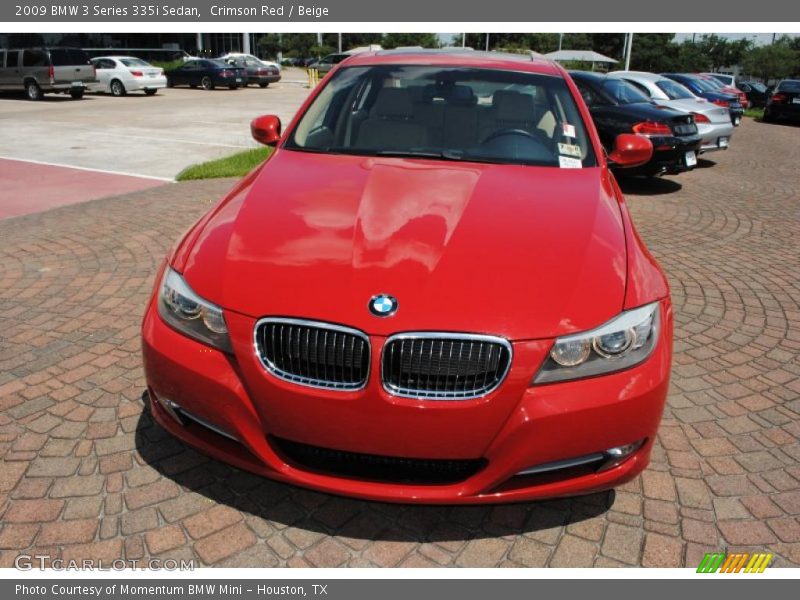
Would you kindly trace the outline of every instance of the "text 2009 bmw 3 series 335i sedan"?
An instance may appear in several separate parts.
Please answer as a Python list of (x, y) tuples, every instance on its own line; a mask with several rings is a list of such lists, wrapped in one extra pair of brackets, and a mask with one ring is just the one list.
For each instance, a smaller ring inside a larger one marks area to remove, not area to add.
[[(636, 476), (648, 463), (667, 392), (672, 346), (672, 311), (666, 279), (637, 234), (584, 103), (566, 72), (549, 61), (475, 52), (392, 51), (357, 55), (338, 65), (311, 96), (283, 135), (276, 116), (254, 119), (253, 137), (276, 148), (270, 159), (245, 178), (179, 241), (160, 269), (143, 324), (143, 353), (152, 414), (167, 431), (214, 457), (263, 476), (327, 492), (383, 501), (434, 503), (510, 502), (587, 493), (616, 486)], [(621, 134), (609, 156), (618, 167), (643, 165), (652, 155), (652, 143), (644, 136)]]

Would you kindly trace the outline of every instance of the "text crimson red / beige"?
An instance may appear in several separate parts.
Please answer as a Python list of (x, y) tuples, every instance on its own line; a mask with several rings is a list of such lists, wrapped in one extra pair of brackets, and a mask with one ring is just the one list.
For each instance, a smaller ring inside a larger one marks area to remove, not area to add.
[(232, 16), (241, 17), (257, 16), (268, 17), (282, 17), (289, 16), (321, 18), (330, 16), (329, 8), (312, 5), (301, 5), (265, 5), (245, 7), (232, 7), (224, 5), (211, 5), (210, 10), (211, 16), (216, 17), (228, 17)]

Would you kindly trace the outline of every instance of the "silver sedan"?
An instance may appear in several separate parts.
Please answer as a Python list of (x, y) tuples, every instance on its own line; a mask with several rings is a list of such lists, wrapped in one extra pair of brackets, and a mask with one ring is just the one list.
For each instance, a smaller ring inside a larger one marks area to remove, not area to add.
[(727, 109), (716, 105), (702, 98), (695, 96), (689, 89), (677, 82), (657, 74), (634, 71), (618, 71), (607, 74), (608, 76), (624, 79), (648, 95), (655, 104), (683, 112), (694, 114), (698, 130), (703, 139), (698, 153), (724, 150), (728, 148), (734, 129)]

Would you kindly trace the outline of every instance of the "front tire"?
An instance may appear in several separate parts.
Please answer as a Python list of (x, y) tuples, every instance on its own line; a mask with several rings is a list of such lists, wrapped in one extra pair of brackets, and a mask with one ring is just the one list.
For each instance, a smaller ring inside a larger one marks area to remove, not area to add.
[(83, 98), (84, 94), (84, 90), (85, 89), (81, 88), (80, 89), (70, 90), (69, 94), (70, 94), (71, 98), (75, 100), (79, 100)]
[(36, 101), (40, 101), (43, 97), (43, 93), (41, 89), (36, 82), (31, 80), (25, 83), (25, 88), (26, 94), (29, 100)]
[(123, 83), (119, 80), (116, 79), (111, 82), (110, 87), (111, 92), (113, 96), (118, 97), (125, 96), (127, 92)]
[(213, 90), (214, 88), (214, 84), (212, 80), (209, 76), (204, 76), (201, 80), (201, 85), (204, 90)]

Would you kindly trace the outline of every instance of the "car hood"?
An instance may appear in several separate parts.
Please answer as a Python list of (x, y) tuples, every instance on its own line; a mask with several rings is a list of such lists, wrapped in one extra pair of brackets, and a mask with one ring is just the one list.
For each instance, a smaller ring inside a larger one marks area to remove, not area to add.
[[(501, 335), (511, 339), (547, 338), (598, 326), (622, 310), (626, 281), (626, 241), (620, 209), (605, 171), (600, 168), (572, 169), (319, 154), (279, 149), (249, 186), (217, 211), (195, 240), (184, 266), (184, 276), (197, 293), (229, 310), (252, 316), (290, 316), (345, 324), (378, 336), (410, 330), (460, 331)], [(367, 310), (370, 297), (383, 293), (397, 297), (398, 311), (392, 318), (377, 318)]]

